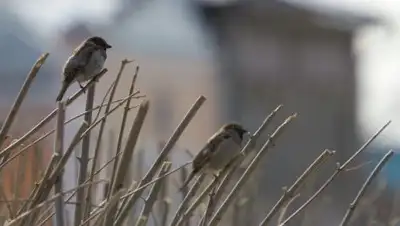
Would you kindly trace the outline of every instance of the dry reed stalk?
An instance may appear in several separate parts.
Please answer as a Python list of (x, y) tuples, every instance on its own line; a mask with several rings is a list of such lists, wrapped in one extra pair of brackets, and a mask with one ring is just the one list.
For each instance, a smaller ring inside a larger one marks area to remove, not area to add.
[[(180, 123), (172, 135), (169, 139), (161, 152), (149, 170), (139, 184), (138, 187), (141, 187), (147, 183), (151, 181), (155, 174), (160, 168), (163, 162), (170, 152), (188, 125), (202, 105), (206, 99), (204, 96), (200, 96), (196, 101)], [(116, 220), (116, 224), (122, 224), (128, 213), (128, 211), (133, 205), (141, 195), (143, 190), (138, 190), (140, 191), (136, 192), (124, 202), (120, 212), (119, 213)]]
[(384, 125), (372, 136), (350, 157), (343, 164), (339, 165), (335, 171), (315, 193), (301, 206), (295, 211), (278, 226), (283, 226), (289, 222), (298, 214), (302, 211), (313, 201), (324, 191), (341, 172), (345, 170), (350, 163), (362, 152), (368, 147), (371, 142), (375, 140), (378, 135), (382, 133), (391, 122), (392, 121), (389, 121)]

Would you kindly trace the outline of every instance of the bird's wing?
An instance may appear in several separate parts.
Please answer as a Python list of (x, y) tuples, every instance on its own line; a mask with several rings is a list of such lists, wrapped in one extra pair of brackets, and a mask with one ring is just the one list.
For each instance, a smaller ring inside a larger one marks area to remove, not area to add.
[(64, 68), (64, 78), (65, 80), (70, 82), (74, 80), (77, 73), (80, 73), (84, 71), (86, 65), (87, 65), (91, 58), (94, 51), (96, 51), (98, 47), (92, 44), (88, 43), (83, 43), (74, 50), (72, 55), (68, 60)]
[(193, 171), (196, 173), (200, 171), (204, 166), (204, 165), (208, 163), (210, 159), (218, 148), (221, 143), (226, 139), (230, 138), (232, 136), (228, 133), (223, 131), (220, 132), (215, 134), (210, 138), (206, 144), (202, 149), (196, 156), (193, 161)]

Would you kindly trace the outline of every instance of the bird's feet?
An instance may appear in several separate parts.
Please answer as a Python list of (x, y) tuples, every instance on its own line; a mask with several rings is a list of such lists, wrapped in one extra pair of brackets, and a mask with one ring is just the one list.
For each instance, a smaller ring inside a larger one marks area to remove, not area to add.
[(219, 175), (215, 173), (213, 173), (214, 181), (218, 181), (219, 177)]
[(79, 82), (78, 83), (80, 87), (84, 94), (85, 92), (86, 94), (86, 90), (85, 90), (83, 85)]

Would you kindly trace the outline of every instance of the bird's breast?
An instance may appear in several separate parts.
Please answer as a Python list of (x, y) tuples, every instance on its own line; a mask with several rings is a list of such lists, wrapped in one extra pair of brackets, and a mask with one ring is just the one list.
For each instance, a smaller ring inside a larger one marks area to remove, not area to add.
[(209, 167), (214, 170), (219, 170), (225, 167), (230, 161), (234, 156), (240, 152), (241, 148), (240, 144), (237, 143), (231, 139), (229, 139), (222, 142), (221, 143), (218, 147), (218, 148), (215, 152), (209, 163)]
[(104, 65), (106, 58), (105, 51), (103, 50), (98, 50), (94, 52), (93, 53), (85, 69), (85, 74), (90, 75), (88, 76), (93, 76), (99, 73), (102, 69)]

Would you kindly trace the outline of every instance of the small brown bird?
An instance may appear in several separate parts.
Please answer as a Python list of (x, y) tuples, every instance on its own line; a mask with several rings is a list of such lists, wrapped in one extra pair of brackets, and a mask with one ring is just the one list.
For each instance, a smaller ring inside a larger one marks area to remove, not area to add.
[(63, 96), (70, 85), (76, 80), (81, 88), (84, 87), (80, 84), (91, 79), (101, 71), (107, 58), (106, 50), (112, 47), (102, 37), (94, 36), (89, 38), (84, 41), (74, 50), (72, 55), (68, 59), (63, 69), (63, 80), (61, 89), (58, 95), (56, 100), (58, 101), (62, 100)]
[(214, 175), (214, 176), (228, 164), (231, 160), (234, 157), (240, 152), (244, 134), (250, 133), (240, 125), (236, 123), (228, 123), (223, 126), (208, 140), (206, 144), (202, 149), (195, 157), (192, 163), (192, 170), (190, 174), (182, 186), (181, 189), (186, 186), (193, 178), (193, 177), (199, 173), (210, 173)]

